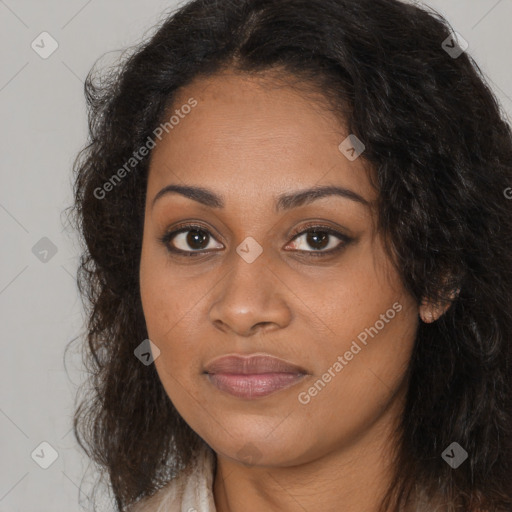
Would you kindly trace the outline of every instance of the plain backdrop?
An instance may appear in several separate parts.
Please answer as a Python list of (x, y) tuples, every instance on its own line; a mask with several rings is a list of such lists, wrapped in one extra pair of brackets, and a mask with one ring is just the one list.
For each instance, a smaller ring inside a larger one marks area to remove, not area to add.
[[(0, 437), (1, 443), (0, 512), (78, 512), (88, 501), (87, 480), (82, 480), (89, 464), (71, 432), (76, 390), (84, 375), (78, 349), (68, 351), (64, 367), (64, 349), (69, 342), (83, 331), (84, 316), (75, 281), (79, 252), (75, 234), (65, 229), (63, 211), (72, 201), (72, 162), (88, 137), (83, 81), (94, 62), (105, 53), (122, 49), (139, 42), (153, 34), (154, 26), (178, 3), (164, 0), (67, 0), (0, 0), (1, 65), (0, 70), (1, 166), (0, 215), (2, 259), (0, 271), (0, 305), (2, 332), (0, 388)], [(444, 15), (469, 44), (468, 51), (480, 66), (510, 119), (512, 112), (512, 70), (510, 53), (512, 49), (512, 0), (436, 0), (426, 2)], [(57, 48), (47, 59), (42, 56), (57, 44)], [(104, 511), (114, 510), (105, 502)]]

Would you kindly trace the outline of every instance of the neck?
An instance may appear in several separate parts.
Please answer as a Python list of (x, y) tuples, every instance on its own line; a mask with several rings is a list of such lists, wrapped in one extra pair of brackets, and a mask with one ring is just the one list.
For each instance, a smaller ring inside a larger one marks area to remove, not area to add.
[(402, 411), (402, 400), (397, 399), (392, 402), (373, 424), (357, 435), (348, 443), (332, 448), (326, 453), (320, 453), (315, 456), (311, 453), (305, 454), (303, 463), (290, 466), (247, 466), (237, 461), (218, 454), (213, 488), (217, 512), (254, 512), (264, 510), (270, 512), (295, 512), (299, 510), (342, 510), (346, 512), (378, 512), (379, 505), (393, 477), (392, 453), (395, 446), (392, 434), (397, 421)]

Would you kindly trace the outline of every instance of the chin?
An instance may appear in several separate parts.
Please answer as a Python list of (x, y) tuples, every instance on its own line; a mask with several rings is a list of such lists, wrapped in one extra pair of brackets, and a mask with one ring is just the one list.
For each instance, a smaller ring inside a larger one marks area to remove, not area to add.
[(256, 434), (248, 428), (245, 433), (241, 432), (238, 436), (227, 436), (222, 439), (209, 440), (205, 439), (217, 454), (226, 457), (246, 466), (265, 466), (269, 467), (290, 466), (299, 463), (304, 447), (304, 439), (298, 439), (295, 441), (285, 434), (281, 437), (270, 434), (268, 429), (265, 434)]

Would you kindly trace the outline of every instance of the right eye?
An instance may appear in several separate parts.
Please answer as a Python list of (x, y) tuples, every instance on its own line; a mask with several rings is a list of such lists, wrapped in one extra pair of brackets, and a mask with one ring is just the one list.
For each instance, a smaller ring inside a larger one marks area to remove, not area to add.
[(202, 226), (194, 225), (184, 225), (177, 229), (165, 233), (159, 240), (171, 253), (187, 256), (194, 256), (208, 252), (213, 249), (218, 249), (223, 247), (221, 243), (220, 246), (209, 246), (209, 242), (215, 240), (209, 231)]

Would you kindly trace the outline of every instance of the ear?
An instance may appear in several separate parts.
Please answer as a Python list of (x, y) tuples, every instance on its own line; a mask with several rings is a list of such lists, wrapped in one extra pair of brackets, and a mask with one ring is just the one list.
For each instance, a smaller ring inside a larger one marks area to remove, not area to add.
[(460, 289), (457, 289), (452, 291), (449, 297), (450, 299), (449, 301), (439, 302), (436, 303), (428, 299), (424, 298), (421, 303), (419, 310), (419, 312), (421, 319), (424, 323), (432, 323), (439, 319), (449, 308), (451, 305), (453, 300), (459, 295)]

